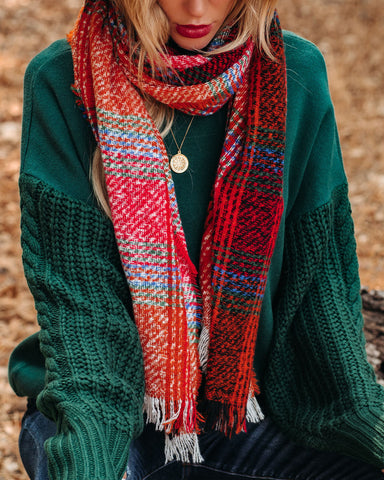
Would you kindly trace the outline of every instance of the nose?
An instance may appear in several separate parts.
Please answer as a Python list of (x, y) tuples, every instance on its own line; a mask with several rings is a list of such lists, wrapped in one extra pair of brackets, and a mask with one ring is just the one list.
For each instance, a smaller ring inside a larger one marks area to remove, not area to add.
[(207, 5), (207, 0), (185, 0), (184, 4), (186, 9), (189, 14), (190, 15), (196, 17), (200, 17), (205, 13)]

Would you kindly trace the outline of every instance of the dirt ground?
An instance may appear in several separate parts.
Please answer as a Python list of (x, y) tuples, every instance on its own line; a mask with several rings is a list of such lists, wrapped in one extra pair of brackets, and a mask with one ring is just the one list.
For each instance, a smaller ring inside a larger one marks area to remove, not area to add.
[[(384, 88), (384, 15), (383, 0), (284, 0), (279, 10), (283, 27), (295, 31), (316, 43), (323, 53), (327, 62), (331, 92), (335, 106), (346, 170), (350, 183), (350, 194), (355, 222), (362, 283), (370, 289), (384, 290)], [(14, 396), (7, 382), (7, 361), (12, 348), (22, 339), (36, 330), (34, 307), (23, 277), (20, 256), (17, 181), (19, 162), (19, 139), (21, 126), (23, 73), (29, 61), (36, 53), (67, 32), (76, 17), (81, 0), (6, 0), (0, 10), (0, 267), (0, 480), (27, 479), (17, 454), (17, 437), (20, 421), (26, 402)], [(384, 351), (384, 345), (374, 355), (377, 359)]]

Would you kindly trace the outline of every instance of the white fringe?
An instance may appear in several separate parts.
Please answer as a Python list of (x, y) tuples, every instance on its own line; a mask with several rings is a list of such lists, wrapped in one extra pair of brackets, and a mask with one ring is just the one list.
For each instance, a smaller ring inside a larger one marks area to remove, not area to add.
[(159, 399), (147, 396), (145, 396), (144, 399), (143, 411), (147, 414), (147, 423), (154, 423), (156, 430), (163, 430), (164, 426), (163, 425), (163, 420), (165, 408), (165, 402)]
[(204, 373), (206, 372), (208, 360), (208, 355), (209, 341), (210, 333), (209, 328), (208, 328), (204, 325), (203, 325), (200, 336), (198, 348), (199, 352), (200, 365)]
[[(151, 423), (155, 425), (156, 430), (163, 431), (165, 428), (167, 423), (177, 419), (180, 413), (182, 403), (181, 401), (175, 402), (170, 402), (170, 417), (165, 419), (165, 400), (152, 397), (145, 395), (144, 400), (143, 410), (147, 417), (147, 423)], [(189, 410), (188, 402), (182, 416), (186, 418), (188, 414)]]
[(167, 435), (165, 435), (165, 463), (175, 460), (180, 461), (186, 463), (202, 463), (204, 460), (201, 454), (198, 441), (198, 437), (196, 433), (189, 434), (176, 435), (171, 438)]
[[(196, 433), (192, 433), (169, 436), (165, 431), (165, 457), (166, 463), (175, 460), (187, 463), (200, 463), (204, 460), (201, 454), (198, 441), (198, 437)], [(144, 404), (143, 409), (147, 416), (147, 423), (154, 423), (156, 430), (163, 431), (167, 429), (167, 424), (178, 418), (182, 407), (182, 402), (171, 402), (170, 418), (165, 418), (165, 400), (152, 397), (146, 395), (144, 399)], [(251, 393), (248, 398), (246, 418), (248, 422), (258, 423), (265, 418), (255, 396)], [(189, 424), (190, 417), (193, 413), (190, 404), (187, 403), (182, 413), (184, 422)], [(224, 419), (219, 419), (218, 424), (216, 428), (220, 429), (220, 424)]]
[(246, 419), (249, 422), (254, 423), (258, 423), (264, 419), (264, 415), (259, 405), (255, 396), (254, 395), (250, 395), (247, 402)]
[[(172, 435), (172, 439), (166, 432), (168, 423), (178, 418), (182, 407), (182, 402), (170, 402), (170, 414), (169, 418), (165, 418), (165, 400), (152, 397), (145, 395), (143, 409), (147, 417), (147, 423), (151, 423), (155, 425), (156, 430), (164, 431), (165, 437), (165, 458), (167, 463), (175, 459), (187, 463), (200, 463), (204, 460), (199, 449), (198, 437), (196, 433), (192, 433), (177, 435)], [(182, 413), (184, 422), (189, 423), (193, 414), (193, 409), (188, 401)]]

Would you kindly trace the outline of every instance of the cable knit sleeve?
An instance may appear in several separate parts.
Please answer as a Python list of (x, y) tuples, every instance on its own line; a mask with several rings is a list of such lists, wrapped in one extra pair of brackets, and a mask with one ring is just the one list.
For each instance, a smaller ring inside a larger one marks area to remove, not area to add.
[(20, 181), (22, 209), (22, 240), (25, 274), (35, 299), (41, 331), (40, 338), (41, 349), (46, 359), (46, 378), (45, 387), (38, 397), (38, 408), (57, 423), (58, 433), (44, 444), (48, 455), (50, 479), (66, 480), (92, 479), (97, 480), (120, 480), (127, 462), (130, 440), (141, 432), (142, 424), (142, 402), (144, 385), (141, 350), (136, 327), (130, 316), (130, 296), (115, 245), (112, 225), (97, 209), (69, 197), (30, 175), (22, 174)]
[(286, 224), (284, 262), (275, 311), (275, 338), (265, 378), (265, 391), (270, 414), (280, 427), (301, 443), (317, 448), (348, 454), (380, 467), (384, 467), (384, 389), (376, 383), (373, 371), (366, 359), (356, 254), (353, 228), (346, 184), (334, 189), (330, 201)]

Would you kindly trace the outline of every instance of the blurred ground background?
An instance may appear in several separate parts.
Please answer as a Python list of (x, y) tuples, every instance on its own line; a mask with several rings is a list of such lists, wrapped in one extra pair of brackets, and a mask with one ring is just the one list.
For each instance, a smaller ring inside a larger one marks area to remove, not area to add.
[[(335, 106), (347, 174), (350, 182), (350, 192), (355, 222), (362, 283), (370, 289), (384, 290), (384, 69), (384, 0), (284, 0), (279, 8), (282, 27), (295, 31), (317, 44), (323, 53), (327, 62), (331, 92)], [(27, 64), (35, 54), (68, 31), (76, 17), (82, 0), (5, 0), (0, 9), (0, 278), (0, 480), (27, 480), (17, 453), (17, 438), (21, 416), (27, 402), (14, 396), (7, 382), (7, 361), (13, 346), (36, 329), (33, 304), (22, 275), (19, 243), (19, 223), (17, 181), (19, 161), (19, 142), (22, 108), (22, 90), (23, 74)]]

